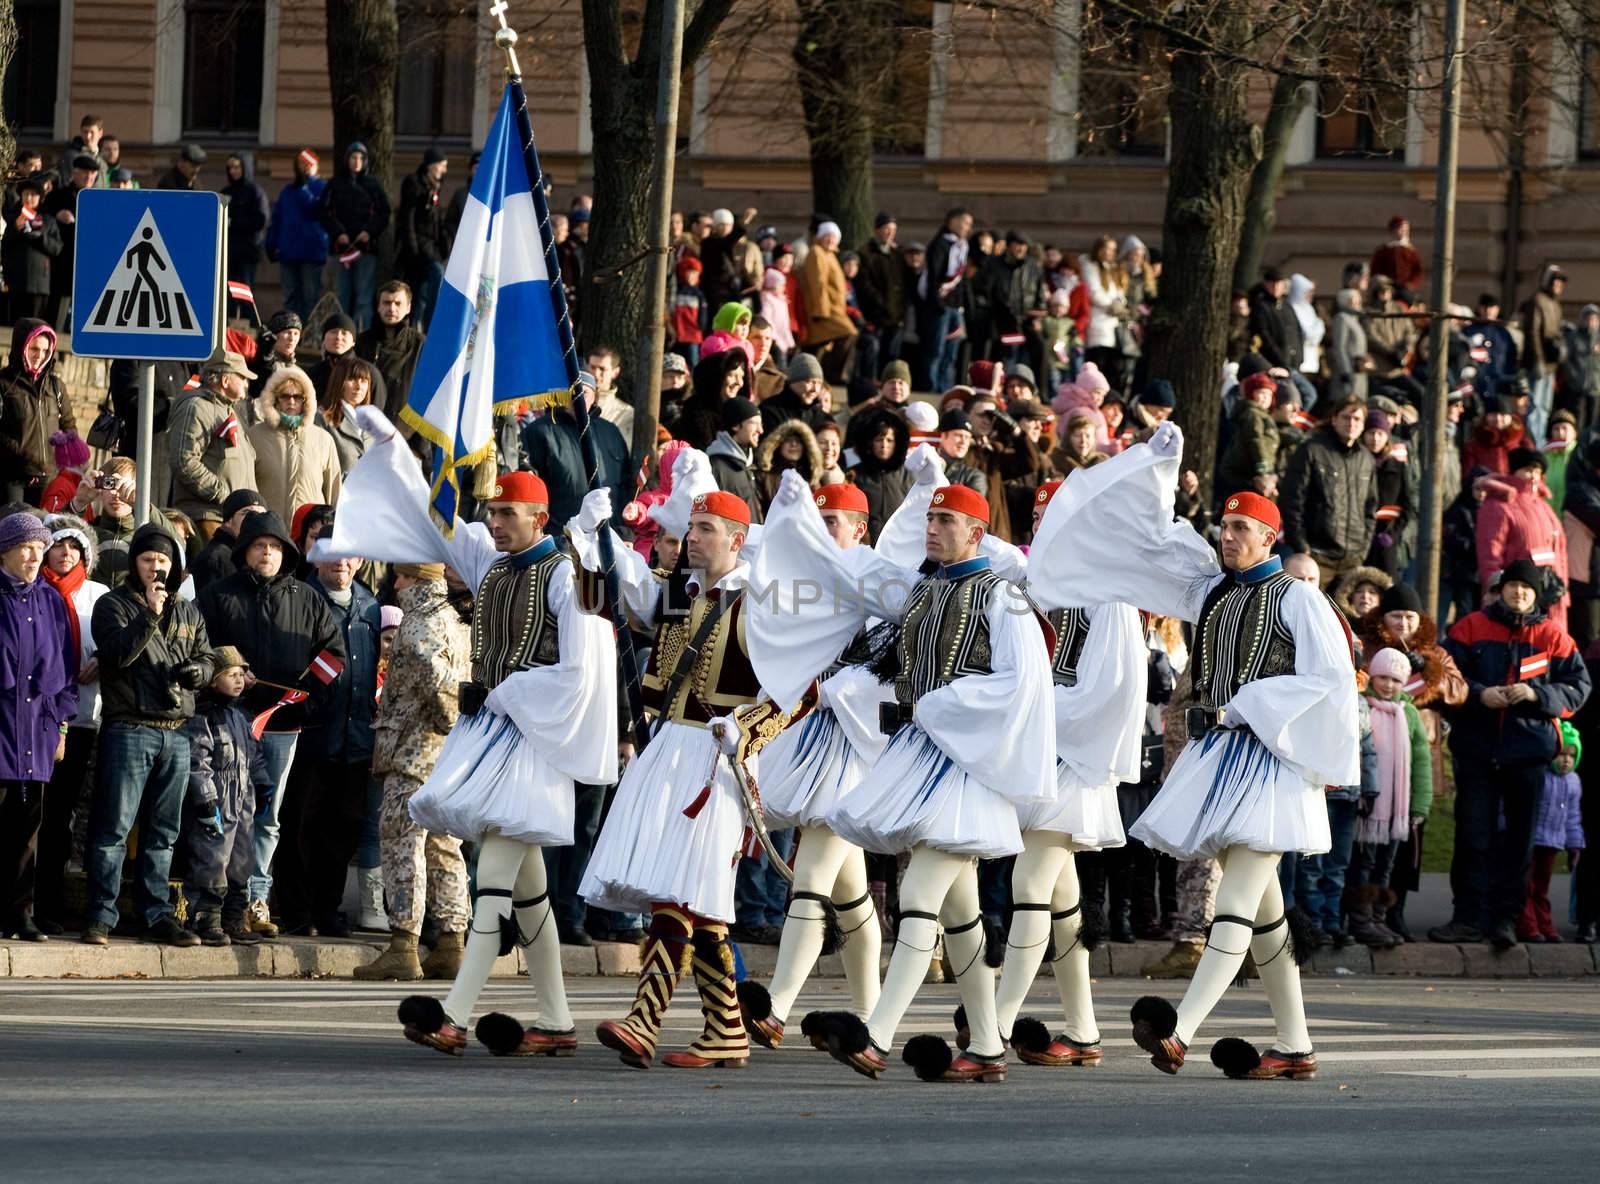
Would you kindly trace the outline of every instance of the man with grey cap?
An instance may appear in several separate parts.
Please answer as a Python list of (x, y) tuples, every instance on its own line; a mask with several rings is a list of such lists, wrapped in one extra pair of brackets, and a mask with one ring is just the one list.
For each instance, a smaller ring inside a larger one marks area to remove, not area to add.
[(202, 386), (178, 399), (170, 414), (167, 442), (173, 477), (173, 504), (195, 521), (202, 535), (207, 539), (225, 517), (222, 506), (234, 490), (255, 487), (255, 454), (240, 418), (249, 382), (257, 376), (247, 368), (241, 355), (228, 350), (219, 357), (206, 360), (201, 369)]
[(822, 366), (813, 354), (798, 351), (789, 362), (786, 388), (760, 404), (764, 435), (790, 420), (799, 419), (814, 431), (832, 420), (832, 416), (821, 408), (821, 396), (829, 389)]
[(174, 164), (157, 179), (156, 189), (181, 190), (193, 190), (198, 188), (196, 182), (202, 165), (206, 162), (207, 156), (204, 150), (196, 144), (190, 143), (181, 146), (174, 160)]

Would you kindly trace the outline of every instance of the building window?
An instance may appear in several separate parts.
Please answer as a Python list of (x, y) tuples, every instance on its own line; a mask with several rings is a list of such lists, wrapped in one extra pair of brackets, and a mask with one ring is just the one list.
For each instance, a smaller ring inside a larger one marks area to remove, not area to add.
[(460, 0), (406, 0), (398, 8), (400, 65), (396, 97), (396, 135), (403, 141), (427, 143), (456, 141), (464, 145), (471, 140), (477, 42), (475, 7)]
[(53, 136), (58, 74), (58, 63), (61, 11), (59, 0), (15, 0), (15, 17), (19, 41), (4, 76), (3, 93), (4, 112), (20, 136)]
[(1590, 160), (1600, 159), (1600, 42), (1587, 42), (1584, 47), (1579, 85), (1577, 156), (1581, 159)]
[(1358, 27), (1343, 29), (1324, 54), (1323, 69), (1333, 77), (1318, 84), (1317, 157), (1323, 159), (1403, 160), (1405, 154), (1408, 108), (1406, 87), (1412, 13), (1409, 3), (1394, 6), (1374, 5), (1360, 13), (1351, 10)]
[(264, 52), (265, 0), (185, 0), (183, 122), (184, 135), (253, 136), (260, 128)]
[(933, 0), (901, 0), (893, 20), (895, 41), (893, 65), (874, 115), (874, 150), (881, 155), (919, 158), (925, 155), (930, 86), (931, 49), (933, 36)]
[(1079, 155), (1164, 158), (1167, 147), (1167, 70), (1160, 32), (1140, 27), (1128, 14), (1085, 4), (1080, 59), (1082, 63), (1078, 127)]

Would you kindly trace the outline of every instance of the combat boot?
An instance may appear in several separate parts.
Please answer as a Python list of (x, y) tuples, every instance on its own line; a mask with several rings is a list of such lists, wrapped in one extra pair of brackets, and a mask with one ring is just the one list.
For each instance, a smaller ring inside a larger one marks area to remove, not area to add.
[(441, 932), (436, 943), (430, 951), (428, 957), (421, 962), (422, 975), (431, 979), (453, 980), (460, 970), (464, 949), (464, 932)]
[(390, 980), (405, 981), (421, 980), (425, 975), (418, 957), (418, 935), (397, 930), (391, 934), (391, 940), (387, 950), (370, 963), (354, 968), (353, 975), (357, 980), (376, 981)]
[(1170, 950), (1158, 960), (1144, 965), (1139, 972), (1145, 977), (1153, 979), (1168, 979), (1191, 978), (1200, 961), (1204, 948), (1203, 941), (1180, 940), (1175, 942)]

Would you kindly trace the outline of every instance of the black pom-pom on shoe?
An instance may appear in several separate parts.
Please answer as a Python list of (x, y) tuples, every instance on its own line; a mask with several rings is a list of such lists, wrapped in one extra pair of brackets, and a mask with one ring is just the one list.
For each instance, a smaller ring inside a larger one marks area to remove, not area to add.
[(1019, 1052), (1043, 1053), (1053, 1044), (1053, 1038), (1047, 1027), (1035, 1017), (1022, 1017), (1015, 1022), (1010, 1037), (1010, 1044)]
[(406, 1027), (416, 1029), (425, 1034), (432, 1034), (438, 1032), (448, 1020), (439, 1000), (431, 996), (411, 995), (402, 1000), (397, 1009), (398, 1020)]
[(484, 1015), (475, 1026), (475, 1037), (495, 1056), (505, 1056), (513, 1054), (521, 1044), (525, 1031), (523, 1025), (512, 1017), (503, 1013), (494, 1012)]
[(912, 1068), (918, 1078), (924, 1081), (939, 1081), (954, 1062), (954, 1054), (950, 1046), (943, 1038), (928, 1033), (912, 1037), (905, 1045), (902, 1054), (903, 1061)]
[(1178, 1017), (1176, 1009), (1169, 1001), (1157, 996), (1144, 996), (1135, 1001), (1130, 1011), (1133, 1028), (1133, 1037), (1137, 1045), (1145, 1051), (1154, 1054), (1159, 1053), (1161, 1042), (1174, 1034)]
[(745, 1021), (759, 1021), (769, 1018), (772, 1013), (772, 1003), (769, 991), (759, 983), (748, 979), (736, 984), (736, 995)]
[(1213, 1046), (1210, 1054), (1211, 1062), (1229, 1078), (1238, 1079), (1245, 1078), (1261, 1064), (1260, 1052), (1251, 1044), (1239, 1038), (1228, 1037), (1218, 1040)]
[(809, 1036), (808, 1028), (813, 1028), (821, 1033), (827, 1041), (830, 1051), (838, 1055), (853, 1055), (866, 1051), (870, 1044), (870, 1036), (864, 1022), (855, 1014), (845, 1011), (821, 1011), (809, 1013), (802, 1022), (802, 1032)]

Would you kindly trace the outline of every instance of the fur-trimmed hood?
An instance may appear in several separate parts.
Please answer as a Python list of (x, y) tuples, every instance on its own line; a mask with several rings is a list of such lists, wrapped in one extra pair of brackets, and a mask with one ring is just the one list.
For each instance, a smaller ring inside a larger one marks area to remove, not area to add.
[(95, 530), (83, 518), (67, 513), (53, 513), (44, 518), (44, 527), (51, 532), (54, 540), (61, 537), (71, 537), (78, 541), (82, 554), (82, 560), (88, 578), (93, 578), (97, 560), (98, 538)]
[(1369, 566), (1361, 566), (1335, 580), (1329, 590), (1331, 597), (1349, 621), (1355, 622), (1360, 619), (1350, 604), (1350, 594), (1360, 583), (1372, 583), (1382, 591), (1388, 591), (1394, 584), (1393, 578), (1380, 569)]
[(1368, 659), (1383, 648), (1391, 648), (1406, 654), (1415, 653), (1422, 658), (1424, 665), (1421, 674), (1424, 686), (1408, 693), (1417, 708), (1453, 706), (1465, 694), (1466, 684), (1450, 656), (1438, 644), (1438, 629), (1435, 621), (1426, 614), (1420, 614), (1420, 624), (1417, 632), (1408, 643), (1402, 642), (1384, 625), (1382, 608), (1374, 610), (1356, 624), (1355, 630)]
[(820, 482), (823, 470), (823, 457), (815, 434), (802, 420), (787, 420), (761, 439), (756, 453), (755, 468), (776, 476), (789, 466), (777, 453), (785, 441), (799, 438), (803, 447), (802, 459), (793, 466), (814, 486)]
[(306, 392), (306, 409), (298, 431), (303, 433), (312, 427), (317, 408), (316, 389), (306, 372), (299, 365), (279, 365), (268, 377), (254, 403), (258, 421), (272, 428), (280, 427), (280, 415), (276, 407), (276, 398), (279, 390), (289, 381), (297, 381)]

